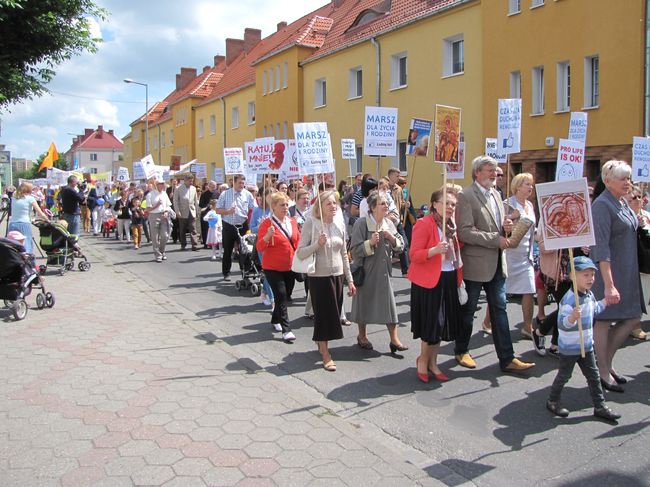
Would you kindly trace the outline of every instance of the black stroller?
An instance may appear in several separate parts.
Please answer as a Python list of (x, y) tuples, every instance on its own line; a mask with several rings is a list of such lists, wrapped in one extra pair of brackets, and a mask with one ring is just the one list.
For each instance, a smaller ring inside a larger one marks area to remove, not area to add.
[(78, 264), (79, 271), (87, 271), (92, 267), (78, 245), (78, 236), (70, 234), (65, 226), (55, 222), (41, 221), (37, 221), (33, 224), (39, 229), (40, 236), (39, 245), (45, 251), (48, 263), (40, 266), (40, 273), (44, 275), (48, 267), (58, 267), (60, 275), (64, 275), (68, 271), (74, 268), (74, 258), (83, 259)]
[(9, 239), (0, 238), (0, 299), (4, 300), (5, 307), (10, 308), (16, 320), (21, 320), (26, 317), (28, 309), (25, 299), (33, 289), (41, 290), (36, 296), (37, 309), (52, 308), (55, 303), (54, 293), (46, 292), (43, 281), (36, 268), (33, 256), (25, 252), (25, 247)]
[(240, 236), (237, 250), (238, 254), (237, 257), (242, 275), (242, 279), (235, 281), (235, 286), (237, 290), (250, 289), (252, 296), (259, 296), (262, 290), (261, 279), (262, 278), (261, 265), (256, 248), (256, 235), (252, 234), (248, 234)]

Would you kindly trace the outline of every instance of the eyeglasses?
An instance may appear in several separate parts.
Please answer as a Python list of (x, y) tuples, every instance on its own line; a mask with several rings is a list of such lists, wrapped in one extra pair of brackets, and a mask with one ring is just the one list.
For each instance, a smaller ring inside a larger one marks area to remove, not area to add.
[(497, 174), (498, 175), (496, 176), (501, 178), (505, 175), (501, 174)]

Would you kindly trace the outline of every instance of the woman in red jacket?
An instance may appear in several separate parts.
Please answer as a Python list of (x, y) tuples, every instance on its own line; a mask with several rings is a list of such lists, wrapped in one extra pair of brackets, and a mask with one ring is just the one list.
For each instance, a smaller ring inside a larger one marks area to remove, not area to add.
[[(458, 294), (458, 288), (462, 281), (462, 264), (454, 219), (456, 196), (454, 192), (447, 192), (446, 208), (443, 208), (443, 189), (432, 193), (430, 213), (419, 220), (413, 228), (410, 252), (411, 263), (408, 273), (408, 278), (411, 282), (411, 330), (415, 339), (421, 338), (421, 354), (416, 360), (418, 378), (423, 382), (429, 382), (429, 372), (439, 381), (449, 381), (448, 376), (438, 369), (437, 358), (441, 340), (450, 341), (455, 339), (456, 330), (462, 323), (462, 318)], [(441, 239), (443, 213), (446, 219), (445, 238)]]
[(292, 293), (295, 282), (294, 274), (291, 270), (292, 260), (300, 239), (299, 229), (295, 219), (288, 215), (289, 205), (289, 197), (284, 193), (278, 192), (271, 195), (271, 205), (272, 213), (271, 217), (263, 220), (259, 227), (256, 247), (259, 252), (263, 252), (262, 263), (264, 274), (273, 291), (275, 305), (271, 321), (274, 327), (275, 331), (282, 332), (284, 341), (291, 342), (296, 338), (289, 325), (287, 307), (288, 297)]

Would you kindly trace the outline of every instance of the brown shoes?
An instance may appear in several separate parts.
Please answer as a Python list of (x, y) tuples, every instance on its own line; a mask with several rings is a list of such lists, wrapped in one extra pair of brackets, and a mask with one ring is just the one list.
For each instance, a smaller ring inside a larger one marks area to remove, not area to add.
[(461, 354), (455, 355), (455, 358), (459, 365), (471, 369), (475, 369), (476, 367), (476, 363), (469, 353), (465, 353)]
[(503, 372), (520, 372), (531, 368), (535, 366), (535, 363), (527, 363), (520, 360), (514, 357), (511, 362), (506, 366), (501, 368)]

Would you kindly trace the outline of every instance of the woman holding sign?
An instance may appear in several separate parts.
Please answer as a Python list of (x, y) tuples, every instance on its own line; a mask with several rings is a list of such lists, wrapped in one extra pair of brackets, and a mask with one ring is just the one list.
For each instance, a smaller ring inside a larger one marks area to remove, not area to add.
[(611, 160), (603, 166), (601, 174), (606, 188), (593, 203), (592, 212), (595, 228), (596, 245), (591, 249), (592, 260), (598, 264), (600, 271), (596, 275), (593, 291), (597, 298), (605, 297), (608, 305), (605, 311), (596, 317), (594, 332), (594, 345), (602, 384), (605, 389), (623, 393), (622, 385), (628, 380), (616, 373), (612, 365), (614, 355), (640, 320), (641, 314), (646, 312), (641, 286), (637, 255), (637, 241), (636, 232), (639, 224), (636, 216), (623, 198), (631, 189), (631, 167), (624, 161)]

